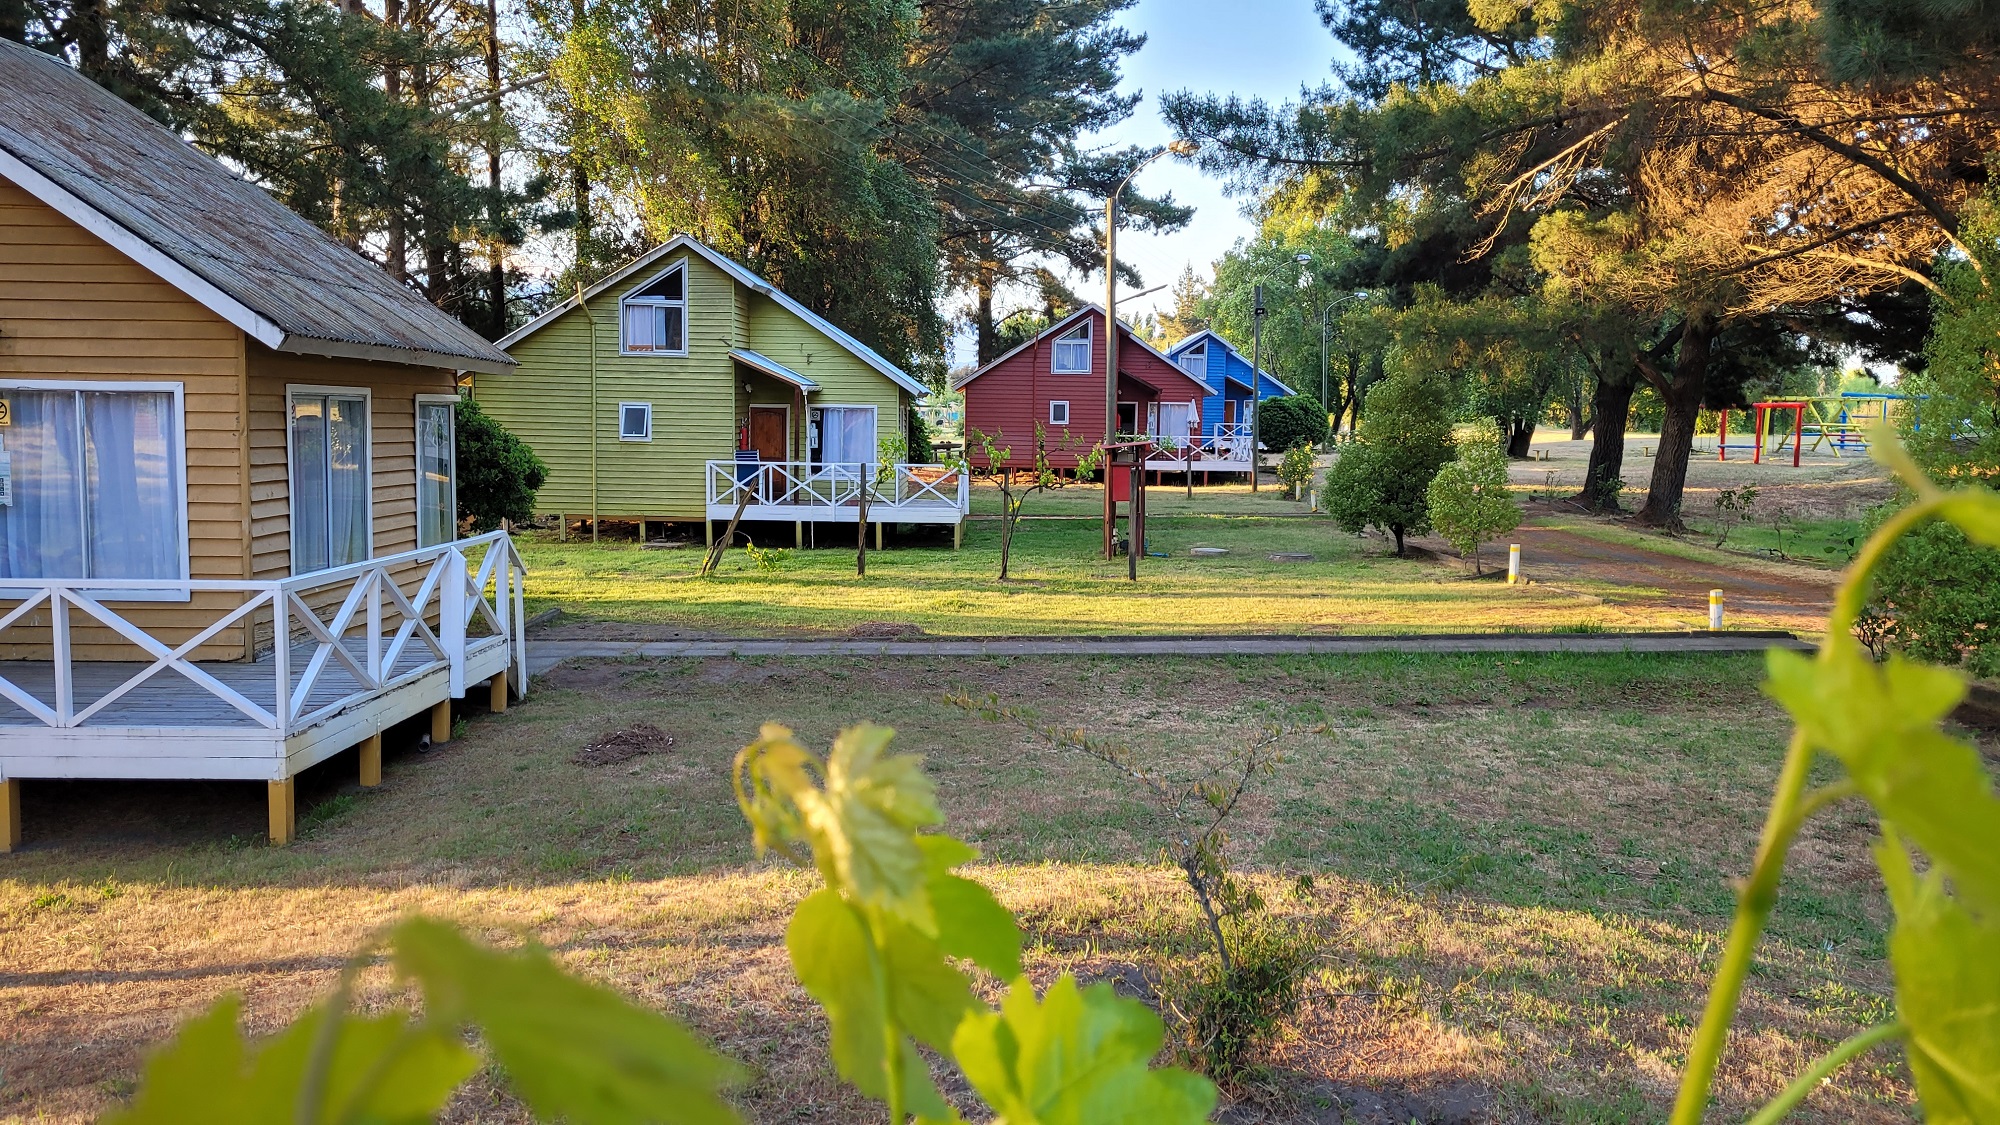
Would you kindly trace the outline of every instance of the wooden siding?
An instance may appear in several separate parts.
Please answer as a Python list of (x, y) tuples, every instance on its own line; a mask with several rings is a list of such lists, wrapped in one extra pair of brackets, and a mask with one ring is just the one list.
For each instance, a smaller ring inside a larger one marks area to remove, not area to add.
[[(739, 366), (728, 355), (735, 347), (747, 347), (820, 383), (809, 404), (878, 406), (880, 437), (901, 423), (908, 398), (901, 388), (776, 303), (746, 288), (695, 253), (670, 259), (591, 299), (586, 315), (574, 309), (514, 345), (510, 352), (521, 366), (514, 374), (474, 376), (474, 396), (485, 411), (535, 449), (550, 468), (549, 481), (537, 498), (537, 511), (583, 517), (591, 512), (590, 354), (593, 317), (597, 355), (597, 513), (602, 517), (698, 520), (706, 515), (706, 461), (732, 457), (751, 403), (791, 406), (793, 450), (802, 453), (805, 421), (792, 386)], [(689, 269), (688, 356), (619, 355), (619, 299), (681, 259)], [(653, 404), (653, 438), (649, 443), (619, 440), (617, 410), (621, 401)]]
[[(964, 386), (967, 447), (975, 463), (982, 461), (973, 431), (980, 431), (1011, 452), (1006, 464), (1023, 468), (1032, 466), (1037, 423), (1042, 427), (1050, 466), (1071, 469), (1088, 450), (1101, 441), (1105, 430), (1104, 385), (1105, 352), (1102, 314), (1094, 310), (1085, 314), (1092, 329), (1091, 373), (1059, 374), (1051, 372), (1053, 340), (1075, 329), (1077, 320), (1043, 333), (1029, 346), (1003, 360)], [(1119, 360), (1120, 381), (1119, 400), (1139, 402), (1142, 426), (1147, 402), (1203, 400), (1209, 396), (1202, 385), (1137, 342), (1128, 329), (1121, 325)], [(1049, 403), (1068, 400), (1070, 407), (1068, 426), (1049, 425)], [(1122, 376), (1134, 376), (1162, 389), (1156, 396)]]

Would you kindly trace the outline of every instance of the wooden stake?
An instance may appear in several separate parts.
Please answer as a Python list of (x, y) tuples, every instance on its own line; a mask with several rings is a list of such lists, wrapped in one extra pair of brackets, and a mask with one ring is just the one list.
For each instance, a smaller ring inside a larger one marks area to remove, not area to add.
[(268, 781), (267, 792), (270, 842), (275, 846), (285, 846), (292, 842), (295, 830), (295, 778), (287, 778), (280, 781)]
[(733, 541), (740, 521), (752, 497), (752, 492), (746, 488), (740, 502), (727, 525), (723, 536), (718, 542), (712, 538), (712, 522), (709, 526), (711, 530), (711, 539), (709, 550), (697, 575), (705, 578), (715, 572), (724, 554)]
[(431, 731), (433, 747), (444, 745), (451, 740), (452, 722), (450, 699), (445, 699), (431, 707)]
[(17, 779), (0, 780), (0, 853), (12, 852), (22, 843), (21, 807), (21, 781)]
[(359, 784), (363, 787), (373, 787), (381, 785), (382, 737), (379, 732), (370, 736), (359, 745)]
[(508, 705), (508, 679), (506, 671), (502, 671), (494, 675), (489, 682), (490, 690), (490, 710), (496, 714), (502, 714), (506, 712)]

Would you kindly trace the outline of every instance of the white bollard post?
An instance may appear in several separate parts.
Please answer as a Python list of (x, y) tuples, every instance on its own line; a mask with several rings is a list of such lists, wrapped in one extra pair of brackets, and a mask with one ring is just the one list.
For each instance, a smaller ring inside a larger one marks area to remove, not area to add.
[(1316, 513), (1320, 510), (1319, 497), (1319, 491), (1316, 489), (1310, 492), (1310, 506), (1309, 510)]
[(1517, 584), (1520, 579), (1521, 548), (1519, 544), (1510, 544), (1507, 580), (1508, 584)]
[(1714, 631), (1722, 630), (1724, 613), (1723, 600), (1724, 595), (1722, 589), (1711, 589), (1709, 596), (1709, 630)]

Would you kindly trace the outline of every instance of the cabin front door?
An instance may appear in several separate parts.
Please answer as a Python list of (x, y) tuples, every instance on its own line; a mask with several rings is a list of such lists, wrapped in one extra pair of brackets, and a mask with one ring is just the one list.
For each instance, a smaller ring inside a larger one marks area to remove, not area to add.
[(789, 410), (784, 407), (751, 406), (749, 414), (749, 447), (758, 452), (760, 460), (766, 462), (783, 462), (789, 460)]
[(1117, 433), (1124, 435), (1135, 435), (1139, 433), (1139, 408), (1137, 403), (1131, 402), (1119, 402), (1117, 406), (1118, 416)]
[(1225, 398), (1222, 404), (1222, 422), (1226, 425), (1233, 425), (1237, 420), (1237, 401), (1232, 398)]

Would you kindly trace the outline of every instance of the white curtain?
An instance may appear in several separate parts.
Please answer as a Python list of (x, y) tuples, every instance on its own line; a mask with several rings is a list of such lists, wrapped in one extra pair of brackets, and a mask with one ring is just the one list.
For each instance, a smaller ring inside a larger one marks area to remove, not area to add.
[(369, 505), (367, 463), (369, 448), (366, 399), (359, 396), (296, 396), (292, 406), (291, 514), (295, 573), (305, 573), (361, 561), (367, 558)]
[(456, 538), (454, 459), (454, 405), (441, 402), (422, 402), (417, 405), (418, 453), (418, 546), (425, 547), (450, 542)]
[(1158, 407), (1158, 427), (1155, 433), (1171, 448), (1179, 448), (1189, 436), (1191, 407), (1189, 403), (1161, 403)]
[(13, 503), (0, 508), (0, 577), (143, 579), (182, 577), (180, 482), (171, 394), (151, 391), (34, 391), (7, 389), (12, 424), (0, 429), (0, 444), (8, 453)]
[(826, 407), (821, 410), (821, 463), (875, 462), (878, 456), (875, 433), (875, 411), (871, 408), (845, 407)]

